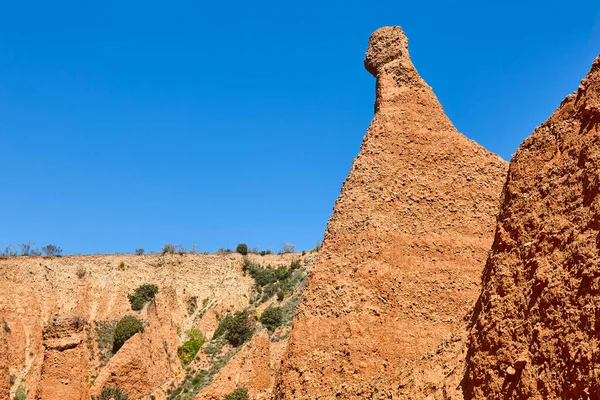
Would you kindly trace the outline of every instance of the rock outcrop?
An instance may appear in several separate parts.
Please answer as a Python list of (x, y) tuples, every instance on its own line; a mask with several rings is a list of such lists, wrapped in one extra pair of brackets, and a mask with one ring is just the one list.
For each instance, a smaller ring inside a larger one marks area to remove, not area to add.
[(492, 242), (499, 197), (506, 174), (507, 163), (459, 133), (447, 117), (432, 90), (418, 74), (409, 57), (407, 39), (400, 27), (384, 27), (372, 34), (365, 60), (365, 68), (377, 78), (375, 115), (337, 201), (323, 240), (323, 246), (294, 323), (289, 345), (275, 389), (275, 397), (281, 399), (348, 398), (395, 398), (401, 381), (424, 353), (434, 350), (443, 338), (451, 333), (472, 307), (480, 291), (479, 283), (487, 252)]
[(56, 399), (67, 400), (85, 400), (89, 399), (87, 387), (89, 376), (88, 362), (89, 356), (86, 344), (85, 331), (86, 321), (78, 316), (60, 316), (52, 319), (44, 328), (42, 337), (44, 350), (41, 374), (41, 383), (38, 388), (35, 398), (42, 400), (52, 400)]
[(564, 99), (557, 111), (522, 144), (511, 162), (500, 211), (493, 247), (484, 272), (483, 289), (475, 311), (465, 385), (468, 398), (495, 398), (514, 399), (537, 398), (598, 398), (600, 394), (600, 307), (600, 174), (600, 57), (598, 57), (577, 91)]

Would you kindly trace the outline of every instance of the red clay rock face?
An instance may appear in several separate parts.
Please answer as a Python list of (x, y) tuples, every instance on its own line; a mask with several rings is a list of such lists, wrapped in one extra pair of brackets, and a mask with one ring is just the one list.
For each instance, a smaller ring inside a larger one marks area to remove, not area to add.
[(480, 290), (479, 282), (487, 252), (492, 242), (499, 197), (506, 174), (507, 163), (459, 133), (446, 116), (434, 93), (418, 74), (409, 57), (407, 39), (400, 27), (385, 27), (371, 35), (365, 66), (377, 79), (375, 115), (337, 201), (326, 231), (321, 251), (295, 320), (289, 345), (275, 389), (275, 397), (281, 399), (348, 398), (394, 398), (398, 396), (399, 377), (426, 352), (432, 351), (471, 309)]
[(10, 383), (9, 360), (9, 352), (8, 341), (10, 332), (10, 328), (6, 322), (0, 319), (0, 399), (9, 399)]
[(600, 252), (600, 114), (600, 57), (598, 57), (577, 91), (565, 98), (557, 111), (522, 144), (511, 163), (503, 197), (493, 248), (485, 269), (483, 290), (475, 312), (466, 380), (467, 398), (598, 398), (600, 394), (600, 350), (598, 333), (600, 329)]
[(56, 399), (67, 400), (87, 400), (89, 397), (87, 389), (88, 383), (88, 355), (86, 345), (84, 329), (86, 322), (82, 318), (75, 316), (56, 317), (43, 329), (43, 341), (44, 351), (40, 385), (35, 398), (41, 400), (52, 400)]

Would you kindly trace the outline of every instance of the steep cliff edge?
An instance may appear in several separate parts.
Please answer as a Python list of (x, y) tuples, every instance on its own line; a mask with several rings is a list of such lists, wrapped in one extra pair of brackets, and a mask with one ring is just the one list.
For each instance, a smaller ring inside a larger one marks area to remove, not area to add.
[(472, 307), (480, 290), (480, 276), (492, 239), (499, 198), (506, 174), (507, 163), (459, 133), (447, 117), (432, 90), (417, 73), (408, 54), (408, 41), (400, 27), (384, 27), (372, 34), (365, 60), (365, 68), (377, 78), (375, 115), (337, 201), (325, 234), (322, 248), (295, 320), (289, 345), (275, 389), (275, 397), (281, 399), (352, 398), (395, 398), (408, 379), (415, 361), (438, 346), (443, 338), (452, 333)]
[(467, 397), (516, 399), (535, 398), (598, 398), (600, 392), (600, 341), (600, 310), (598, 306), (600, 297), (600, 174), (600, 57), (598, 57), (576, 92), (566, 97), (552, 116), (524, 141), (511, 162), (501, 206), (493, 248), (485, 269), (483, 289), (475, 311), (466, 378)]

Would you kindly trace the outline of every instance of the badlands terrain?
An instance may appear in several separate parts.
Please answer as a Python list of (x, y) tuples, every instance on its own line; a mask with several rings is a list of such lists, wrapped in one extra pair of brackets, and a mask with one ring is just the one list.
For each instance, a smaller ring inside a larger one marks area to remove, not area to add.
[[(118, 387), (132, 399), (219, 399), (239, 386), (247, 387), (253, 395), (268, 393), (274, 382), (274, 373), (284, 350), (293, 313), (316, 253), (244, 256), (234, 254), (167, 254), (43, 257), (17, 257), (0, 260), (0, 313), (2, 326), (0, 399), (26, 392), (28, 399), (85, 399), (99, 395), (105, 387)], [(184, 363), (177, 351), (189, 340), (192, 329), (209, 340), (226, 316), (247, 309), (252, 331), (239, 346), (233, 346), (221, 337), (208, 341), (189, 363)], [(126, 315), (133, 315), (144, 323), (143, 331), (128, 339), (118, 351), (113, 351), (115, 324)], [(139, 310), (132, 310), (128, 296), (144, 283), (158, 286), (156, 296)], [(261, 287), (251, 275), (248, 268), (282, 267), (283, 279)], [(285, 310), (284, 321), (271, 332), (254, 317), (260, 315), (271, 305)]]
[[(574, 93), (565, 98), (556, 112), (522, 144), (510, 164), (460, 134), (448, 119), (433, 91), (417, 73), (409, 55), (407, 38), (400, 27), (384, 27), (371, 35), (364, 65), (376, 79), (375, 115), (333, 210), (320, 251), (277, 255), (203, 254), (172, 254), (45, 257), (11, 257), (0, 260), (0, 398), (64, 400), (105, 399), (551, 399), (600, 398), (599, 297), (600, 293), (600, 56)], [(135, 333), (121, 337), (120, 322), (134, 317)]]

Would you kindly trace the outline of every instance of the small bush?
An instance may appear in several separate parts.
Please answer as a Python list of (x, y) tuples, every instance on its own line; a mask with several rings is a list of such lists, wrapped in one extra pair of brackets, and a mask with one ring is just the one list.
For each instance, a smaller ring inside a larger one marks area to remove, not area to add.
[(277, 300), (280, 302), (285, 298), (286, 292), (282, 289), (280, 288), (277, 293)]
[(165, 244), (162, 249), (162, 253), (165, 254), (175, 254), (176, 250), (176, 249), (175, 245), (171, 244)]
[(42, 251), (45, 255), (50, 256), (58, 256), (62, 255), (62, 250), (61, 248), (51, 244), (48, 245), (41, 248)]
[(135, 254), (138, 255), (143, 255), (145, 251), (143, 248), (138, 248), (135, 250)]
[(247, 388), (243, 387), (237, 389), (230, 393), (225, 396), (225, 400), (248, 400), (250, 399), (249, 394)]
[(79, 267), (76, 273), (76, 274), (79, 279), (80, 279), (84, 278), (87, 272), (85, 268), (83, 267)]
[(231, 345), (236, 347), (244, 343), (251, 335), (253, 326), (253, 321), (249, 318), (249, 314), (247, 310), (237, 312), (233, 315), (227, 315), (223, 318), (221, 320), (217, 329), (213, 335), (213, 339), (224, 335), (225, 338)]
[(116, 353), (128, 339), (132, 337), (135, 333), (139, 332), (143, 332), (143, 325), (142, 321), (135, 317), (136, 316), (126, 315), (116, 325), (114, 333), (114, 337), (113, 352)]
[(263, 313), (260, 318), (260, 322), (272, 332), (278, 327), (281, 326), (284, 321), (284, 317), (283, 310), (279, 307), (268, 307)]
[(280, 252), (282, 254), (293, 253), (295, 250), (295, 245), (294, 245), (290, 243), (287, 243), (283, 244), (281, 249)]
[(202, 335), (198, 329), (191, 329), (190, 331), (186, 332), (189, 338), (190, 339), (185, 342), (179, 347), (177, 352), (180, 359), (184, 367), (188, 365), (195, 357), (197, 353), (202, 346), (206, 342), (206, 338)]
[(33, 248), (34, 244), (30, 241), (28, 241), (28, 242), (24, 244), (20, 244), (19, 246), (21, 249), (21, 255), (24, 256), (37, 256), (41, 255), (41, 251), (34, 247)]
[(112, 387), (110, 386), (105, 386), (102, 391), (100, 395), (92, 398), (95, 400), (129, 400), (127, 394), (123, 393), (119, 386)]
[(154, 299), (155, 296), (158, 291), (158, 287), (153, 284), (144, 284), (135, 289), (133, 294), (128, 295), (129, 302), (131, 303), (132, 310), (138, 311), (141, 310), (146, 303)]
[(248, 247), (246, 244), (242, 243), (240, 244), (238, 244), (236, 248), (236, 252), (245, 256), (246, 255), (248, 254)]
[(189, 315), (193, 314), (197, 308), (197, 296), (192, 296), (187, 300), (188, 312)]
[(21, 385), (16, 391), (14, 396), (13, 399), (14, 400), (26, 400), (27, 398), (27, 392)]

